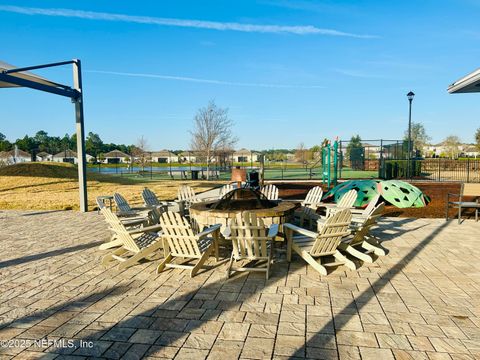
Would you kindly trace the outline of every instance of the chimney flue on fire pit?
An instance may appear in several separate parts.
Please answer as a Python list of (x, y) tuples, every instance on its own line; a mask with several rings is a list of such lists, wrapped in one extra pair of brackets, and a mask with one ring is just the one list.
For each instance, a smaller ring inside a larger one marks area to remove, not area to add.
[(232, 168), (231, 182), (232, 181), (238, 182), (237, 183), (237, 188), (239, 188), (241, 187), (241, 183), (246, 181), (246, 170), (241, 168), (237, 166), (238, 167)]

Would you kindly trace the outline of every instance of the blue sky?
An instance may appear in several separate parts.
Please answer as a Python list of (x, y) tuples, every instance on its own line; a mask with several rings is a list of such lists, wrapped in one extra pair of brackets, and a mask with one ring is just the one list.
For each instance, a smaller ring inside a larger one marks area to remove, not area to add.
[[(41, 1), (0, 1), (1, 60), (19, 66), (78, 58), (82, 60), (83, 71), (86, 130), (99, 133), (105, 142), (133, 143), (144, 134), (152, 150), (189, 148), (190, 132), (195, 111), (213, 98), (220, 107), (228, 107), (239, 141), (238, 146), (256, 149), (277, 148), (293, 148), (302, 142), (307, 146), (321, 143), (324, 137), (347, 139), (358, 133), (364, 139), (399, 139), (408, 125), (408, 103), (405, 94), (412, 89), (416, 94), (413, 105), (413, 120), (424, 124), (434, 143), (453, 133), (466, 142), (473, 142), (474, 132), (480, 125), (480, 94), (449, 95), (446, 90), (449, 84), (479, 67), (480, 51), (480, 0), (368, 1), (308, 1), (304, 0), (218, 1), (89, 1), (73, 2), (46, 0)], [(26, 89), (0, 89), (0, 131), (12, 140), (42, 128), (53, 136), (74, 132), (73, 105), (63, 98)], [(56, 81), (71, 84), (71, 68), (37, 72)]]

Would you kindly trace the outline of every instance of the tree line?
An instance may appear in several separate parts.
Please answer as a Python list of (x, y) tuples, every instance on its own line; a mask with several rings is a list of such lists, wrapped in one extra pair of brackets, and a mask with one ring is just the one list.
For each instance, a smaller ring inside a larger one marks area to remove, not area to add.
[[(10, 142), (3, 133), (0, 133), (0, 151), (8, 151), (13, 150), (15, 145), (21, 150), (31, 153), (46, 152), (50, 154), (56, 154), (63, 151), (69, 150), (76, 151), (77, 143), (77, 139), (76, 134), (66, 134), (62, 137), (58, 136), (50, 136), (46, 131), (40, 130), (33, 136), (26, 135), (22, 138), (17, 139), (13, 142)], [(136, 145), (129, 145), (110, 143), (104, 143), (97, 133), (89, 132), (86, 138), (85, 145), (86, 152), (96, 158), (113, 150), (119, 150), (129, 154), (134, 153), (137, 149)]]

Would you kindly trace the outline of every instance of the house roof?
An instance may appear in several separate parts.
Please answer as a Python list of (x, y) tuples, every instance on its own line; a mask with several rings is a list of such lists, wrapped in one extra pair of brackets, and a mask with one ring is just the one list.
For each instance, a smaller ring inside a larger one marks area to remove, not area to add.
[(152, 156), (155, 157), (163, 157), (161, 156), (168, 157), (176, 157), (177, 155), (170, 151), (166, 150), (162, 150), (158, 151), (152, 152)]
[(62, 151), (54, 155), (54, 157), (66, 158), (70, 158), (74, 157), (75, 158), (77, 157), (77, 153), (69, 149)]
[(44, 151), (37, 153), (36, 156), (44, 157), (47, 156), (52, 156), (52, 155)]
[(258, 154), (258, 152), (253, 151), (243, 148), (239, 150), (234, 152), (233, 155), (245, 155)]
[[(14, 157), (15, 155), (15, 150), (9, 150), (11, 151), (6, 151), (0, 152), (0, 157), (6, 158), (7, 157)], [(30, 158), (31, 156), (31, 154), (20, 149), (18, 149), (18, 156), (21, 157)]]
[(119, 150), (113, 150), (105, 154), (104, 155), (105, 158), (123, 158), (130, 157), (130, 155), (123, 152)]
[(449, 85), (448, 90), (449, 93), (469, 93), (480, 92), (480, 68), (454, 82), (453, 84)]

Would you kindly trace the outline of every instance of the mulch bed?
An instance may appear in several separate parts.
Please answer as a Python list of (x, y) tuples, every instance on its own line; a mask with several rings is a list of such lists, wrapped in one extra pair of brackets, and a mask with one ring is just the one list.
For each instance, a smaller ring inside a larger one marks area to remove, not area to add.
[[(412, 184), (416, 186), (431, 198), (431, 202), (425, 207), (421, 208), (409, 208), (401, 209), (391, 205), (386, 206), (385, 215), (393, 217), (439, 218), (445, 218), (445, 210), (447, 193), (459, 194), (461, 185), (462, 184), (450, 182), (413, 182)], [(279, 197), (283, 199), (303, 199), (312, 187), (322, 185), (321, 183), (277, 183), (276, 185), (279, 189)], [(473, 209), (466, 209), (462, 211), (462, 218), (474, 218), (475, 213)], [(450, 209), (449, 214), (450, 217), (455, 217), (458, 210)], [(326, 186), (323, 186), (326, 193)]]

